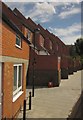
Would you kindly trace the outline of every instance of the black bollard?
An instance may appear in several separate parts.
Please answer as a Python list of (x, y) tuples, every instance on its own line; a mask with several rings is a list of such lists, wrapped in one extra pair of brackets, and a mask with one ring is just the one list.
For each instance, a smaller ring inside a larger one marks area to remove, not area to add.
[(24, 104), (23, 108), (24, 106), (23, 113), (23, 120), (26, 120), (26, 100), (24, 100)]
[(29, 110), (31, 110), (31, 92), (29, 92)]

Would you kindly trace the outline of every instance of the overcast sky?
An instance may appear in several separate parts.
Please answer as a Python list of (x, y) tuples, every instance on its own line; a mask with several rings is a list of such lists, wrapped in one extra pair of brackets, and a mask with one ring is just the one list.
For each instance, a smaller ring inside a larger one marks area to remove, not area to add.
[[(81, 37), (81, 3), (77, 0), (78, 1), (71, 3), (73, 2), (25, 2), (27, 1), (23, 2), (6, 2), (7, 5), (12, 9), (16, 8), (21, 11), (26, 18), (31, 17), (32, 20), (37, 23), (42, 25), (45, 29), (47, 29), (51, 32), (58, 36), (65, 44), (73, 44), (76, 40), (76, 39)], [(7, 0), (3, 0), (4, 2)]]

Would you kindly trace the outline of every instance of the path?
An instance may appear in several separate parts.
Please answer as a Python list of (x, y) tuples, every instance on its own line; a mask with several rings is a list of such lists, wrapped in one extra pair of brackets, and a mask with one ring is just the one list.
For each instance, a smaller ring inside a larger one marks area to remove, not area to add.
[[(45, 88), (35, 89), (35, 96), (36, 97), (32, 98), (32, 109), (27, 111), (26, 112), (26, 117), (29, 118), (67, 118), (69, 114), (70, 114), (73, 107), (77, 101), (80, 96), (81, 92), (81, 71), (77, 71), (79, 72), (74, 73), (74, 75), (70, 75), (69, 78), (70, 79), (62, 80), (61, 81), (60, 87), (49, 88)], [(29, 91), (30, 90), (27, 90), (27, 95)], [(20, 115), (19, 115), (20, 117), (22, 116)]]

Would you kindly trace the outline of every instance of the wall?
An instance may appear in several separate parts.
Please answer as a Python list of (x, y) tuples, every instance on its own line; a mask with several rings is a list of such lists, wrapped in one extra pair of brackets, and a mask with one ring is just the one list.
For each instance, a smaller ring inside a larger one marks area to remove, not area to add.
[(2, 63), (0, 61), (0, 120), (2, 117)]
[(18, 48), (15, 46), (16, 40), (16, 35), (14, 31), (5, 23), (3, 21), (2, 32), (2, 55), (5, 56), (10, 56), (19, 58), (28, 59), (29, 59), (29, 47), (27, 43), (23, 40), (22, 41), (22, 49)]
[[(2, 75), (3, 87), (2, 85), (3, 99), (3, 118), (10, 118), (15, 117), (16, 114), (20, 108), (23, 104), (23, 100), (24, 102), (26, 91), (25, 93), (26, 87), (26, 70), (28, 66), (29, 54), (29, 47), (27, 43), (23, 40), (22, 41), (22, 48), (20, 49), (15, 46), (16, 39), (16, 35), (14, 31), (5, 23), (3, 21), (2, 26), (2, 47), (3, 51), (2, 52), (2, 56), (0, 56), (0, 60), (3, 62)], [(13, 77), (14, 79), (13, 72), (14, 74), (13, 68), (13, 64), (15, 64), (16, 63), (24, 63), (23, 78), (23, 82), (22, 80), (23, 84), (23, 92), (21, 96), (14, 102), (13, 101)]]
[(2, 55), (2, 21), (0, 19), (0, 55)]
[(36, 55), (31, 48), (30, 58), (29, 65), (29, 71), (27, 77), (27, 85), (32, 85), (33, 81), (33, 68), (34, 56), (35, 58), (34, 73), (35, 77), (34, 79), (35, 83), (33, 83), (37, 86), (47, 86), (48, 84), (48, 82), (52, 81), (54, 86), (58, 86), (60, 82), (59, 83), (58, 74), (58, 57), (56, 56), (51, 55), (53, 56), (48, 55), (50, 56), (46, 55), (47, 56), (43, 55), (42, 56), (40, 55)]
[(9, 118), (15, 117), (16, 114), (22, 105), (23, 103), (23, 101), (25, 98), (26, 91), (25, 93), (26, 87), (26, 73), (25, 75), (26, 71), (25, 73), (26, 67), (24, 63), (23, 74), (24, 74), (23, 77), (23, 82), (22, 80), (23, 84), (23, 88), (22, 88), (24, 92), (23, 93), (14, 103), (13, 100), (13, 72), (14, 74), (13, 67), (13, 63), (9, 62), (5, 62), (4, 64), (3, 62), (3, 77), (2, 75), (3, 81), (3, 118), (6, 118), (4, 117)]

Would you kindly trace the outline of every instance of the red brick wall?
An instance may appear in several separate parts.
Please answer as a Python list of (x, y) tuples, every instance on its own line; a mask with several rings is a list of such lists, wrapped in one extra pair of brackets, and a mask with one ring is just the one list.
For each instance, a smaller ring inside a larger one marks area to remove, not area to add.
[(62, 56), (61, 59), (61, 68), (66, 68), (67, 70), (68, 66), (68, 57), (64, 56)]
[(3, 73), (2, 80), (3, 78), (2, 82), (3, 81), (2, 85), (3, 83), (3, 117), (13, 118), (12, 117), (12, 98), (13, 100), (12, 96), (13, 92), (12, 94), (13, 88), (13, 82), (12, 77), (13, 79), (12, 75), (13, 77), (13, 71), (12, 73), (13, 69), (13, 64), (11, 63), (4, 63), (3, 66), (2, 70), (3, 68)]
[(1, 25), (2, 21), (0, 19), (0, 56), (2, 53), (2, 23)]
[(3, 48), (2, 55), (4, 56), (8, 56), (17, 57), (18, 58), (29, 59), (29, 47), (27, 43), (23, 40), (22, 41), (22, 49), (20, 49), (15, 46), (16, 40), (16, 35), (14, 31), (5, 23), (3, 21), (2, 30), (2, 50)]
[(58, 67), (58, 60), (57, 56), (50, 55), (52, 56), (46, 55), (47, 56), (43, 55), (36, 55), (32, 49), (31, 48), (30, 55), (30, 64), (29, 65), (30, 69), (33, 69), (33, 65), (32, 64), (34, 60), (33, 60), (35, 56), (36, 65), (35, 63), (35, 69), (40, 69), (43, 70), (41, 69), (46, 70), (49, 69), (47, 70), (51, 69), (53, 70), (56, 69), (57, 71)]
[(3, 64), (3, 69), (2, 67), (3, 71), (3, 78), (2, 76), (3, 80), (3, 95), (4, 93), (3, 98), (3, 109), (2, 107), (3, 111), (3, 118), (6, 117), (6, 118), (10, 118), (14, 117), (22, 105), (23, 104), (23, 100), (25, 99), (26, 90), (25, 92), (26, 88), (26, 73), (25, 75), (26, 72), (25, 71), (26, 67), (24, 63), (23, 68), (23, 75), (24, 73), (23, 78), (23, 91), (24, 91), (22, 95), (14, 102), (13, 101), (13, 72), (14, 74), (13, 67), (13, 63), (6, 62), (4, 63)]

